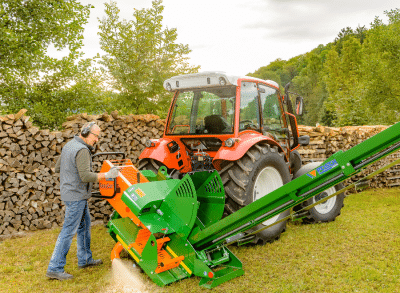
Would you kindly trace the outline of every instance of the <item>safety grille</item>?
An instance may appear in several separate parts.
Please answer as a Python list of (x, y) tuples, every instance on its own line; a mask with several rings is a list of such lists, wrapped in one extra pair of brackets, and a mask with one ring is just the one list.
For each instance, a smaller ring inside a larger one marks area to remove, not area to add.
[(217, 177), (213, 177), (207, 184), (205, 187), (205, 190), (210, 193), (221, 193), (222, 191), (222, 186), (221, 188), (220, 183)]
[(189, 180), (182, 180), (181, 183), (177, 189), (176, 192), (177, 197), (182, 197), (193, 198), (194, 196), (194, 190), (193, 190)]

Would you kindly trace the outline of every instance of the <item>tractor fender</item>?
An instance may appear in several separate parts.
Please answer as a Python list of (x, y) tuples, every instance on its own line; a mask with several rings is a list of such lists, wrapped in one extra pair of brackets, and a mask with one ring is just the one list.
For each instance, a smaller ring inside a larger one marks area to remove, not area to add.
[[(139, 162), (144, 159), (153, 159), (160, 162), (165, 165), (169, 169), (175, 169), (181, 172), (187, 172), (191, 170), (185, 170), (190, 166), (189, 159), (187, 156), (186, 152), (182, 151), (186, 148), (180, 142), (172, 139), (166, 138), (162, 138), (157, 140), (152, 140), (156, 145), (149, 148), (145, 148), (142, 152), (139, 157)], [(179, 145), (180, 149), (172, 154), (168, 146), (168, 144), (175, 141)]]
[(262, 142), (266, 143), (272, 146), (277, 146), (280, 152), (284, 152), (281, 146), (274, 140), (265, 136), (260, 135), (255, 133), (247, 133), (240, 136), (232, 147), (222, 146), (218, 151), (215, 156), (213, 160), (213, 165), (218, 171), (222, 170), (220, 164), (224, 161), (236, 161), (243, 157), (246, 152), (254, 145)]

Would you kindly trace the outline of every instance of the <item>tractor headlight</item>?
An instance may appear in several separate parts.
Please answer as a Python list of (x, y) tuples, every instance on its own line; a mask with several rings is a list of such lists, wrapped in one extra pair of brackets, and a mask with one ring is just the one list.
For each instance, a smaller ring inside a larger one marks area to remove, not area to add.
[(224, 77), (220, 77), (219, 79), (219, 83), (221, 86), (225, 86), (226, 85), (226, 81)]
[(145, 146), (148, 148), (156, 146), (155, 145), (155, 143), (153, 141), (149, 140), (148, 139), (145, 143)]
[(231, 138), (227, 139), (225, 142), (225, 146), (228, 147), (232, 147), (234, 145), (235, 141)]
[(166, 88), (168, 91), (172, 91), (172, 88), (170, 83), (166, 83)]

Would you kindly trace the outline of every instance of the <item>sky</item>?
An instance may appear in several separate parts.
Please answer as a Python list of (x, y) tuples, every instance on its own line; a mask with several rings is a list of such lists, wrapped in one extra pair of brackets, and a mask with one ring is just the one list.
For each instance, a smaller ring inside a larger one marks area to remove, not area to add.
[[(242, 1), (236, 0), (204, 0), (200, 1), (178, 0), (164, 0), (163, 25), (169, 28), (176, 28), (178, 35), (177, 43), (188, 44), (192, 51), (189, 55), (191, 65), (201, 65), (200, 71), (224, 71), (230, 74), (243, 75), (253, 72), (259, 68), (279, 58), (285, 60), (310, 51), (321, 44), (325, 45), (333, 41), (342, 28), (349, 27), (354, 29), (359, 25), (369, 27), (376, 16), (388, 23), (384, 11), (396, 8), (395, 1), (381, 0), (263, 0)], [(81, 4), (91, 4), (96, 7), (92, 9), (89, 22), (85, 27), (83, 52), (87, 58), (104, 53), (100, 48), (98, 34), (98, 19), (104, 17), (104, 3), (110, 1), (96, 0), (81, 0)], [(115, 0), (120, 10), (120, 19), (133, 20), (134, 9), (151, 8), (151, 0)], [(61, 56), (63, 52), (50, 51), (51, 56)]]

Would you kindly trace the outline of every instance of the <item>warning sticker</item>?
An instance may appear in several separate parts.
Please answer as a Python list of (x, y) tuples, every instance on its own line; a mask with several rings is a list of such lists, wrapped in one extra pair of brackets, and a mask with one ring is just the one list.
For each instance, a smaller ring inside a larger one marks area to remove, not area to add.
[(139, 188), (138, 188), (134, 191), (141, 197), (145, 196), (145, 193)]

